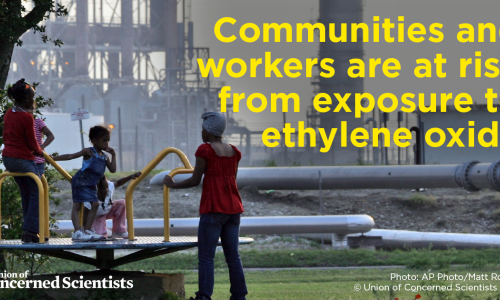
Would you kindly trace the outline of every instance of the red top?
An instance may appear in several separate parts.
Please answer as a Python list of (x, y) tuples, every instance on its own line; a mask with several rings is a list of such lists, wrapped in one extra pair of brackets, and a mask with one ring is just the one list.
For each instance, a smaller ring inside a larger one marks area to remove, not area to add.
[(207, 213), (216, 213), (235, 214), (244, 212), (240, 195), (236, 183), (236, 174), (239, 162), (241, 158), (241, 152), (235, 146), (231, 145), (234, 150), (235, 154), (229, 157), (225, 156), (218, 156), (210, 144), (206, 143), (199, 146), (194, 156), (202, 158), (206, 161), (206, 166), (204, 172), (203, 187), (200, 206), (200, 214)]
[(31, 160), (35, 160), (34, 154), (40, 156), (42, 155), (42, 151), (37, 142), (34, 130), (34, 120), (31, 114), (17, 110), (13, 112), (12, 108), (5, 113), (4, 117), (3, 140), (5, 146), (1, 156)]

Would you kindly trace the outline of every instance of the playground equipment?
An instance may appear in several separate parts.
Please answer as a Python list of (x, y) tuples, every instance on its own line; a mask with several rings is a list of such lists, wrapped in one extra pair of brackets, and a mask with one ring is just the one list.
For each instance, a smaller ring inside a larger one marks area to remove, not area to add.
[[(322, 182), (322, 189), (404, 189), (427, 188), (464, 188), (470, 191), (477, 191), (484, 188), (488, 188), (500, 191), (500, 161), (492, 163), (480, 163), (475, 160), (461, 165), (405, 165), (383, 166), (343, 166), (287, 167), (238, 168), (237, 184), (240, 189), (246, 186), (254, 186), (262, 190), (316, 190), (319, 186), (319, 172), (321, 172)], [(160, 173), (151, 180), (150, 184), (162, 184), (161, 181), (166, 174)]]
[[(102, 270), (108, 270), (123, 264), (165, 254), (183, 250), (197, 246), (197, 237), (170, 237), (169, 214), (169, 198), (168, 187), (164, 191), (164, 224), (163, 237), (135, 237), (134, 232), (133, 207), (133, 192), (138, 183), (163, 159), (169, 154), (176, 154), (184, 164), (184, 168), (177, 168), (171, 172), (171, 176), (181, 173), (191, 173), (193, 169), (187, 158), (180, 150), (173, 148), (166, 148), (157, 155), (142, 171), (142, 175), (136, 179), (128, 186), (126, 194), (127, 217), (129, 240), (116, 240), (87, 243), (73, 243), (70, 238), (52, 238), (46, 243), (44, 237), (49, 237), (48, 185), (44, 175), (40, 178), (32, 173), (15, 173), (5, 172), (0, 175), (0, 188), (6, 176), (28, 176), (34, 179), (39, 189), (39, 243), (23, 243), (19, 240), (0, 240), (0, 249), (13, 249), (29, 251), (34, 253), (47, 255), (93, 265)], [(64, 170), (48, 155), (44, 153), (45, 160), (52, 165), (63, 175), (66, 180), (71, 181), (71, 176)], [(114, 254), (114, 249), (137, 249), (137, 252), (115, 259)], [(67, 250), (96, 250), (96, 259), (73, 253)], [(247, 244), (253, 242), (252, 238), (240, 238), (240, 244)], [(80, 215), (80, 225), (82, 222), (83, 208)]]
[[(39, 218), (40, 238), (41, 243), (45, 240), (43, 236), (50, 236), (48, 225), (49, 216), (48, 205), (48, 185), (45, 176), (39, 177), (33, 173), (30, 172), (26, 173), (12, 173), (7, 171), (0, 174), (0, 201), (1, 199), (1, 188), (6, 177), (11, 176), (24, 176), (32, 178), (36, 183), (38, 187), (39, 191)], [(1, 223), (1, 200), (0, 202), (0, 225)], [(1, 238), (1, 229), (0, 231), (0, 240)]]

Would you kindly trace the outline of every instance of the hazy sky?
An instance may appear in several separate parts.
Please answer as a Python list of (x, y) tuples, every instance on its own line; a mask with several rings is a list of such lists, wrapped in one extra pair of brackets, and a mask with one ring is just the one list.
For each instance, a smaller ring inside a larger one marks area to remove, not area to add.
[[(364, 43), (365, 58), (397, 58), (402, 65), (400, 78), (390, 79), (378, 75), (374, 78), (369, 78), (364, 80), (364, 91), (377, 95), (387, 92), (395, 93), (399, 98), (405, 92), (419, 93), (444, 92), (457, 94), (464, 92), (471, 94), (477, 103), (485, 103), (484, 94), (487, 88), (496, 88), (497, 79), (481, 78), (460, 78), (458, 64), (460, 58), (474, 58), (474, 51), (482, 51), (482, 58), (499, 57), (500, 49), (496, 43), (479, 43), (463, 44), (456, 41), (456, 35), (459, 30), (458, 23), (471, 23), (476, 27), (477, 23), (496, 23), (500, 9), (500, 2), (491, 0), (468, 1), (463, 0), (366, 0), (364, 8), (364, 22), (371, 25), (373, 16), (390, 19), (397, 23), (397, 16), (405, 16), (406, 27), (412, 23), (421, 23), (427, 27), (433, 22), (443, 23), (444, 42), (439, 43), (423, 42), (418, 44), (407, 41), (403, 43)], [(319, 1), (286, 0), (192, 0), (192, 19), (195, 23), (195, 47), (210, 47), (211, 58), (231, 58), (238, 57), (247, 61), (251, 58), (263, 58), (266, 51), (271, 51), (274, 57), (289, 58), (294, 57), (303, 61), (307, 58), (317, 57), (319, 42), (311, 43), (265, 43), (261, 42), (247, 43), (241, 41), (225, 44), (215, 38), (213, 28), (217, 20), (223, 17), (232, 17), (238, 21), (235, 26), (227, 25), (227, 32), (237, 32), (240, 26), (248, 21), (260, 26), (264, 23), (305, 23), (318, 18)], [(288, 113), (287, 118), (293, 122), (304, 120), (307, 107), (311, 105), (312, 89), (309, 78), (302, 76), (296, 79), (285, 78), (266, 78), (260, 75), (256, 78), (245, 77), (237, 79), (231, 78), (224, 72), (220, 79), (233, 88), (232, 92), (247, 93), (259, 92), (267, 96), (274, 92), (298, 93), (301, 97), (301, 113)], [(442, 53), (448, 61), (444, 69), (447, 73), (447, 78), (416, 79), (413, 74), (416, 59), (421, 58), (434, 59), (436, 53)], [(237, 119), (244, 119), (247, 126), (253, 129), (261, 129), (271, 126), (280, 126), (282, 121), (282, 113), (270, 113), (269, 108), (264, 112), (256, 114), (244, 109), (239, 114), (235, 114)], [(497, 37), (500, 43), (498, 33), (500, 22), (498, 22)], [(473, 75), (472, 69), (467, 75)]]

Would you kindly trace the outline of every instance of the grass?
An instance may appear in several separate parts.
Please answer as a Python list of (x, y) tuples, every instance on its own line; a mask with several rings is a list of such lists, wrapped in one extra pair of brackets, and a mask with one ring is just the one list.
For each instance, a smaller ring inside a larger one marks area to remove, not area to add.
[[(364, 299), (389, 299), (389, 291), (378, 291), (376, 296), (368, 285), (383, 286), (401, 286), (402, 291), (396, 291), (394, 296), (400, 299), (414, 299), (418, 293), (422, 296), (421, 300), (434, 299), (471, 299), (464, 296), (468, 296), (474, 299), (486, 299), (497, 295), (500, 291), (468, 291), (460, 293), (457, 289), (456, 284), (474, 286), (482, 285), (487, 286), (491, 285), (496, 287), (499, 282), (488, 276), (489, 280), (475, 281), (467, 280), (458, 282), (454, 281), (435, 280), (429, 281), (422, 280), (424, 273), (428, 276), (432, 273), (437, 277), (439, 271), (412, 271), (397, 269), (355, 269), (351, 270), (290, 270), (282, 271), (246, 272), (246, 277), (249, 294), (246, 299), (295, 299), (299, 300), (318, 299)], [(215, 274), (215, 287), (212, 299), (230, 299), (229, 289), (228, 272), (224, 270), (217, 270)], [(452, 291), (440, 295), (435, 292), (413, 292), (411, 287), (417, 288), (422, 283), (433, 286), (438, 285), (452, 286)], [(192, 296), (197, 289), (197, 274), (193, 272), (186, 274), (186, 297)], [(420, 280), (391, 280), (391, 274), (395, 273), (402, 275), (417, 275)], [(473, 270), (477, 274), (488, 274), (497, 271), (497, 267), (487, 269)], [(465, 275), (472, 270), (458, 269), (448, 273), (450, 275)], [(362, 290), (358, 292), (354, 290), (355, 284), (361, 284)]]
[[(360, 249), (352, 250), (323, 250), (319, 249), (299, 250), (242, 250), (240, 253), (244, 268), (268, 268), (335, 267), (358, 266), (378, 266), (397, 265), (415, 269), (441, 269), (446, 268), (453, 264), (466, 265), (473, 267), (482, 267), (488, 265), (500, 265), (500, 249), (492, 249), (480, 250), (432, 250), (427, 249), (406, 251), (399, 250), (391, 251), (373, 251)], [(124, 265), (117, 268), (118, 270), (129, 271), (143, 270), (147, 272), (172, 272), (172, 270), (197, 270), (197, 255), (193, 253), (174, 253)], [(51, 258), (43, 273), (59, 273), (76, 271), (87, 271), (94, 270), (93, 266), (55, 258)], [(214, 262), (215, 268), (220, 269), (226, 268), (225, 260), (222, 252), (217, 252)]]
[[(384, 269), (369, 269), (365, 268), (338, 270), (309, 270), (301, 269), (291, 270), (246, 272), (245, 276), (249, 293), (246, 299), (251, 300), (346, 300), (372, 300), (383, 299), (392, 300), (396, 298), (402, 300), (416, 299), (417, 294), (421, 295), (421, 300), (459, 300), (464, 299), (487, 300), (497, 299), (500, 290), (498, 286), (498, 279), (491, 276), (498, 273), (498, 265), (493, 266), (487, 266), (480, 269), (471, 269), (467, 267), (457, 268), (450, 271), (424, 270)], [(230, 299), (229, 273), (225, 270), (216, 269), (215, 274), (215, 284), (212, 300)], [(198, 288), (198, 274), (191, 271), (185, 273), (185, 289), (187, 298), (192, 297)], [(25, 291), (4, 290), (0, 292), (0, 299), (40, 299), (35, 297), (24, 297), (19, 294)], [(463, 276), (467, 278), (467, 274), (473, 274), (484, 277), (480, 280), (470, 280), (436, 279), (440, 274), (450, 276)], [(434, 291), (418, 291), (423, 286), (447, 286), (452, 290), (439, 293)], [(98, 297), (107, 294), (117, 294), (120, 290), (103, 290), (95, 293), (95, 297), (90, 299), (119, 299), (115, 297)], [(379, 289), (386, 288), (399, 287), (389, 299), (390, 292), (381, 289), (375, 293), (370, 289), (375, 286)], [(477, 291), (460, 291), (460, 288), (474, 287)], [(412, 279), (397, 278), (396, 275), (403, 276), (408, 275), (417, 277)], [(354, 289), (357, 284), (361, 287), (360, 292)], [(485, 290), (485, 287), (496, 289), (495, 291)], [(428, 279), (432, 274), (435, 279)], [(5, 297), (7, 293), (13, 297)]]
[[(246, 299), (278, 299), (282, 300), (335, 299), (383, 299), (392, 300), (396, 297), (400, 299), (415, 299), (416, 292), (404, 289), (404, 284), (409, 284), (415, 288), (424, 283), (428, 285), (451, 285), (452, 290), (441, 294), (420, 292), (421, 300), (462, 299), (495, 299), (500, 290), (500, 274), (497, 279), (492, 278), (492, 274), (500, 273), (500, 249), (468, 250), (434, 250), (428, 249), (404, 251), (400, 250), (391, 251), (343, 250), (309, 249), (311, 250), (241, 250), (241, 256), (245, 268), (256, 267), (286, 267), (371, 266), (398, 265), (408, 267), (404, 269), (369, 269), (365, 268), (355, 269), (317, 270), (298, 269), (292, 270), (246, 272), (247, 285), (250, 293)], [(157, 273), (185, 273), (186, 294), (189, 299), (197, 289), (198, 274), (192, 270), (197, 269), (197, 255), (193, 253), (175, 253), (120, 266), (118, 270), (143, 270), (148, 273), (153, 270)], [(215, 260), (215, 287), (213, 299), (229, 299), (229, 282), (227, 268), (221, 252), (217, 252)], [(52, 258), (44, 271), (50, 273), (94, 270), (93, 266)], [(433, 273), (436, 277), (438, 273), (453, 275), (480, 274), (489, 275), (483, 280), (440, 281), (424, 279), (423, 275)], [(394, 298), (389, 299), (389, 291), (378, 291), (376, 295), (369, 289), (369, 285), (382, 287), (402, 284), (403, 291), (396, 291)], [(391, 273), (418, 275), (419, 280), (391, 279)], [(482, 291), (458, 291), (456, 284), (483, 287)], [(485, 291), (484, 286), (495, 285), (496, 291)], [(361, 284), (363, 290), (358, 292), (354, 290), (354, 284)], [(20, 266), (20, 270), (24, 270), (25, 266)]]

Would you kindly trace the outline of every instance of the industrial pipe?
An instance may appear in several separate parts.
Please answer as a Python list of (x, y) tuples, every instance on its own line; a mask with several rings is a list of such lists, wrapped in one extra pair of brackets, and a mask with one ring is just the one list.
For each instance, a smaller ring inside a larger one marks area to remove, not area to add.
[[(464, 188), (470, 191), (476, 191), (484, 188), (488, 188), (500, 191), (500, 161), (493, 163), (480, 163), (474, 161), (458, 165), (432, 165), (354, 166), (294, 167), (238, 168), (237, 184), (240, 189), (246, 186), (254, 186), (262, 190), (317, 190), (319, 181), (318, 170), (322, 175), (322, 188), (327, 189), (410, 189), (417, 187), (434, 188)], [(149, 184), (162, 184), (163, 177), (169, 173), (163, 172), (154, 177)], [(179, 175), (176, 180), (184, 180)]]
[[(370, 231), (375, 225), (373, 218), (368, 215), (327, 215), (323, 216), (290, 216), (268, 217), (241, 217), (240, 234), (286, 234), (309, 233), (332, 233), (344, 235), (355, 233), (365, 233)], [(198, 231), (199, 218), (170, 218), (170, 236), (196, 236)], [(164, 236), (164, 219), (136, 219), (134, 222), (134, 229), (137, 236)], [(56, 224), (59, 228), (54, 231), (61, 234), (69, 234), (73, 228), (71, 220), (59, 220)], [(112, 227), (112, 220), (107, 220), (107, 227)]]
[[(362, 235), (366, 237), (381, 237), (382, 245), (376, 247), (385, 248), (400, 248), (404, 249), (417, 248), (448, 249), (452, 247), (458, 249), (467, 249), (500, 248), (500, 236), (491, 234), (477, 234), (455, 233), (431, 232), (422, 232), (403, 230), (374, 229), (369, 232)], [(332, 234), (297, 234), (298, 237), (313, 239), (317, 240), (332, 241)], [(360, 234), (351, 234), (347, 237), (360, 237)], [(347, 245), (347, 238), (343, 241), (345, 248)]]

